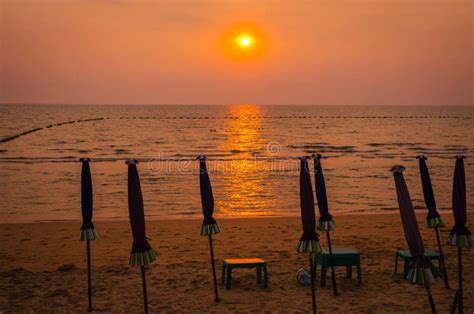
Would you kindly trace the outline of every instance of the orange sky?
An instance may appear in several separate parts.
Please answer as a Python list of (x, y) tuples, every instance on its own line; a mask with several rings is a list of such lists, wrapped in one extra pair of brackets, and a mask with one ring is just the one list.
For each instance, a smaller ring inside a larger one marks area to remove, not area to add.
[[(8, 0), (0, 0), (0, 89), (0, 103), (34, 103), (221, 104), (225, 103), (363, 105), (473, 105), (473, 1), (467, 0), (258, 0)], [(253, 24), (264, 34), (266, 45), (264, 54), (256, 58), (237, 61), (224, 54), (219, 42), (222, 35), (237, 24)]]

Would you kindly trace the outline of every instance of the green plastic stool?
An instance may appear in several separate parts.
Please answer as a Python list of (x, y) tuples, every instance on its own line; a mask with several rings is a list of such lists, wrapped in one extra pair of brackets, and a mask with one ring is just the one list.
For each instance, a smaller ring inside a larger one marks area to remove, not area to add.
[[(404, 263), (403, 277), (406, 279), (409, 271), (409, 267), (412, 260), (412, 256), (409, 250), (398, 250), (396, 251), (395, 260), (395, 264), (394, 273), (397, 274), (398, 264), (398, 259), (401, 258), (403, 259)], [(438, 262), (438, 268), (440, 271), (440, 273), (442, 273), (442, 269), (441, 256), (439, 253), (427, 248), (425, 248), (425, 257), (429, 260), (437, 260)]]
[[(362, 281), (362, 276), (360, 260), (360, 253), (356, 250), (348, 248), (332, 248), (333, 258), (333, 263), (335, 267), (340, 266), (346, 266), (346, 274), (347, 278), (352, 278), (352, 267), (357, 267), (358, 284), (361, 285)], [(316, 255), (316, 263), (315, 267), (316, 269), (318, 264), (322, 266), (320, 283), (321, 287), (326, 287), (327, 270), (330, 266), (330, 256), (328, 251), (324, 250), (322, 252)]]
[(262, 281), (262, 275), (261, 273), (263, 269), (264, 279), (263, 286), (268, 288), (268, 282), (267, 263), (263, 260), (259, 258), (246, 258), (242, 259), (224, 259), (222, 267), (222, 284), (226, 284), (226, 289), (230, 289), (232, 285), (232, 270), (240, 268), (256, 268), (257, 282), (259, 285)]

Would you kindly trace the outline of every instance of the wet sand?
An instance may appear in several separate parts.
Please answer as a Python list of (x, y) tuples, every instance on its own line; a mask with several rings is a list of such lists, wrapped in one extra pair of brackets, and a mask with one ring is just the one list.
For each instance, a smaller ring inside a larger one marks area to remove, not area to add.
[[(209, 258), (208, 239), (199, 235), (201, 220), (147, 221), (148, 235), (152, 245), (160, 254), (157, 262), (148, 268), (148, 292), (150, 312), (309, 312), (311, 308), (310, 288), (296, 284), (296, 270), (307, 265), (307, 256), (297, 253), (295, 248), (301, 233), (300, 218), (247, 218), (243, 219), (219, 219), (222, 232), (214, 237), (219, 282), (222, 259), (233, 257), (261, 257), (269, 263), (269, 288), (256, 285), (255, 270), (235, 270), (232, 290), (227, 290), (219, 283), (221, 302), (214, 304)], [(85, 312), (87, 307), (86, 264), (85, 244), (78, 241), (79, 223), (62, 223), (2, 224), (0, 234), (0, 312)], [(345, 269), (337, 269), (338, 288), (342, 295), (335, 298), (332, 294), (330, 279), (326, 288), (317, 287), (318, 313), (335, 312), (407, 312), (430, 313), (424, 288), (408, 284), (401, 277), (393, 274), (395, 250), (406, 247), (398, 213), (384, 215), (335, 216), (337, 228), (332, 235), (333, 246), (357, 248), (361, 253), (363, 278), (362, 286), (357, 286), (357, 280), (344, 278)], [(111, 312), (139, 312), (143, 309), (140, 270), (127, 265), (131, 245), (131, 234), (128, 222), (95, 222), (100, 239), (92, 243), (93, 285), (93, 306), (96, 311)], [(474, 249), (465, 249), (464, 256), (465, 313), (474, 312)], [(432, 288), (439, 313), (449, 312), (455, 289), (447, 290), (441, 281)], [(457, 261), (455, 248), (444, 246), (451, 287), (457, 287)], [(426, 247), (436, 248), (434, 231), (421, 227)], [(444, 219), (450, 227), (453, 219), (445, 215)], [(422, 227), (424, 215), (418, 215), (418, 220)], [(442, 233), (442, 238), (447, 239), (447, 227)], [(326, 245), (325, 237), (321, 237), (322, 245)], [(471, 217), (470, 229), (474, 230)]]

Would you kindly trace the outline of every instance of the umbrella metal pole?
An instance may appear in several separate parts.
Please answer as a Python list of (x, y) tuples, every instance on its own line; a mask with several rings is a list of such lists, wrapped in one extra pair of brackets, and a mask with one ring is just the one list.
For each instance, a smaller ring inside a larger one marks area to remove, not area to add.
[(457, 290), (455, 294), (455, 296), (450, 310), (450, 314), (454, 314), (456, 311), (457, 306), (458, 304), (459, 290)]
[(311, 251), (309, 254), (310, 271), (311, 277), (311, 283), (312, 301), (312, 310), (313, 314), (316, 314), (317, 309), (316, 306), (316, 300), (315, 281), (314, 263), (313, 260), (313, 254)]
[(449, 313), (453, 314), (456, 312), (456, 308), (459, 307), (459, 314), (463, 314), (463, 297), (462, 288), (463, 290), (462, 283), (462, 250), (459, 246), (458, 249), (458, 273), (459, 285), (458, 289), (455, 294), (454, 300)]
[(144, 313), (147, 314), (148, 314), (148, 307), (147, 294), (146, 283), (145, 266), (141, 266), (141, 270), (142, 280), (143, 288), (144, 306)]
[(430, 285), (428, 283), (425, 285), (429, 301), (432, 313), (433, 314), (437, 314), (436, 309), (434, 301), (432, 294)]
[(333, 263), (333, 259), (332, 248), (331, 244), (329, 231), (326, 231), (327, 239), (328, 243), (329, 255), (329, 261), (331, 265), (332, 279), (333, 288), (333, 292), (335, 296), (338, 296), (339, 294), (337, 290), (336, 280), (335, 271), (335, 267)]
[(87, 259), (87, 266), (88, 280), (88, 311), (91, 312), (92, 310), (92, 298), (91, 279), (91, 265), (90, 246), (90, 240), (88, 240), (86, 241)]
[(458, 304), (459, 314), (463, 314), (463, 288), (462, 284), (463, 280), (462, 275), (462, 248), (460, 247), (458, 247), (458, 269), (459, 285), (458, 300)]
[(209, 234), (209, 238), (210, 250), (211, 259), (212, 267), (213, 279), (215, 294), (215, 302), (219, 302), (218, 290), (217, 285), (217, 279), (215, 267), (215, 262), (214, 258), (213, 245), (212, 236), (213, 235)]
[(446, 266), (445, 267), (444, 255), (442, 250), (441, 239), (440, 241), (439, 228), (437, 227), (435, 227), (436, 236), (438, 245), (438, 247), (441, 258), (442, 269), (443, 273), (443, 277), (446, 289), (450, 289), (449, 284)]

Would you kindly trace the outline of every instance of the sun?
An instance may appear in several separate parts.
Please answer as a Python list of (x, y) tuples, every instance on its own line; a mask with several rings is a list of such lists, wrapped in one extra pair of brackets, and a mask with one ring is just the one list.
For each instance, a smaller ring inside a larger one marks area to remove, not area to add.
[(268, 44), (267, 36), (264, 33), (261, 28), (252, 23), (239, 23), (225, 29), (219, 38), (219, 44), (224, 57), (232, 61), (243, 62), (251, 61), (259, 59), (265, 56), (267, 52)]
[(247, 34), (244, 33), (244, 34), (239, 35), (236, 39), (237, 44), (242, 48), (246, 49), (251, 47), (253, 45), (254, 41), (254, 40), (251, 35)]

